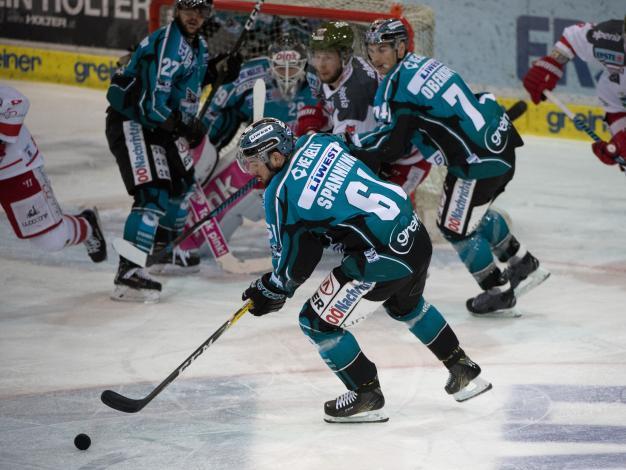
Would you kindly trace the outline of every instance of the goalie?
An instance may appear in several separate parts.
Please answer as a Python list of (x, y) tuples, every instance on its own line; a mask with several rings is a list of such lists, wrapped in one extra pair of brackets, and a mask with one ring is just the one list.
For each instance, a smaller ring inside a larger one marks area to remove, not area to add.
[[(203, 214), (208, 213), (204, 206), (215, 207), (248, 181), (250, 176), (242, 174), (234, 159), (224, 158), (218, 159), (217, 155), (232, 141), (241, 125), (250, 123), (254, 117), (253, 88), (257, 80), (262, 80), (265, 85), (264, 105), (260, 111), (262, 115), (277, 118), (294, 128), (299, 110), (314, 106), (317, 100), (313, 97), (309, 83), (315, 83), (315, 75), (307, 70), (307, 55), (305, 47), (291, 34), (286, 32), (270, 45), (266, 55), (245, 61), (236, 80), (220, 87), (215, 94), (209, 106), (204, 122), (208, 129), (207, 136), (201, 156), (195, 164), (196, 178), (202, 185), (203, 194), (197, 195), (191, 199), (193, 217), (186, 224), (191, 225)], [(229, 239), (245, 218), (254, 221), (262, 219), (263, 215), (260, 192), (254, 191), (235, 201), (219, 218), (220, 229), (225, 240)], [(182, 245), (185, 249), (201, 248), (205, 242), (205, 235), (202, 230), (187, 239)], [(221, 263), (224, 269), (229, 270), (228, 266)]]

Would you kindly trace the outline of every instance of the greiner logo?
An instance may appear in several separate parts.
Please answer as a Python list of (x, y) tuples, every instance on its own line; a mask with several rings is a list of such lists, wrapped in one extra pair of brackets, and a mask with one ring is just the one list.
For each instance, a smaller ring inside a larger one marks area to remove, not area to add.
[(42, 65), (42, 58), (33, 55), (31, 56), (24, 54), (18, 54), (7, 51), (7, 49), (3, 49), (0, 55), (0, 69), (11, 69), (18, 70), (22, 72), (34, 72), (36, 67)]
[(117, 68), (115, 64), (109, 60), (108, 64), (104, 63), (84, 62), (76, 62), (74, 66), (75, 79), (77, 83), (83, 83), (92, 75), (102, 82), (108, 82), (115, 73)]

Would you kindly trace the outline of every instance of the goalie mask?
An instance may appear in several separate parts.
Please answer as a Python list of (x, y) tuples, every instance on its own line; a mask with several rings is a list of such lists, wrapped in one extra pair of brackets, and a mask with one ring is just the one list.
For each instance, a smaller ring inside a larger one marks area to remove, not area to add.
[(284, 100), (288, 101), (292, 101), (305, 77), (306, 57), (306, 53), (304, 47), (298, 43), (289, 35), (284, 35), (280, 41), (270, 46), (268, 53), (270, 61), (270, 73), (276, 82)]
[(246, 128), (242, 134), (239, 141), (239, 147), (236, 158), (241, 170), (247, 174), (251, 174), (250, 167), (250, 163), (259, 161), (269, 167), (270, 160), (269, 156), (271, 152), (275, 150), (281, 153), (288, 161), (292, 155), (295, 145), (293, 133), (289, 127), (283, 122), (274, 118), (263, 118), (253, 123)]

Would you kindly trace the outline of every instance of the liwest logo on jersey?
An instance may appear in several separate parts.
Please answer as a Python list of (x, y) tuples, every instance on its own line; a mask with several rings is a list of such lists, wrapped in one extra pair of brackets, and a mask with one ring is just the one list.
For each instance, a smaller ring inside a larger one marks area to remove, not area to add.
[(444, 225), (444, 227), (456, 233), (462, 233), (469, 211), (470, 207), (469, 207), (476, 181), (474, 180), (466, 180), (458, 179), (456, 183), (450, 200)]
[(624, 53), (602, 48), (594, 48), (593, 52), (596, 59), (603, 63), (608, 64), (620, 66), (625, 66), (625, 57)]
[(326, 177), (334, 160), (341, 153), (342, 149), (340, 145), (336, 143), (332, 143), (325, 149), (314, 168), (305, 185), (302, 193), (298, 201), (298, 206), (307, 209), (311, 208), (323, 181)]

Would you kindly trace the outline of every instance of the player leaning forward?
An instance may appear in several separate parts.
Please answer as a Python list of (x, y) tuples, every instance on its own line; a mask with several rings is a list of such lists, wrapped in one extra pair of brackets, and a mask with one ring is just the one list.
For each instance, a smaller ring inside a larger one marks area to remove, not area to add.
[(243, 170), (255, 176), (266, 185), (264, 201), (273, 259), (274, 270), (255, 281), (243, 294), (243, 299), (253, 300), (252, 314), (259, 316), (281, 309), (285, 302), (310, 275), (319, 261), (325, 244), (342, 244), (344, 255), (342, 263), (331, 272), (301, 310), (299, 320), (303, 332), (317, 345), (320, 356), (350, 391), (325, 404), (325, 420), (331, 422), (387, 421), (383, 411), (384, 401), (375, 366), (361, 350), (354, 336), (342, 327), (355, 320), (349, 317), (362, 299), (381, 302), (390, 316), (400, 321), (441, 360), (451, 373), (444, 389), (459, 401), (467, 400), (491, 388), (489, 383), (479, 378), (481, 368), (469, 359), (460, 347), (456, 335), (436, 308), (425, 301), (422, 295), (432, 251), (429, 235), (415, 213), (407, 194), (398, 186), (382, 181), (364, 164), (352, 157), (341, 138), (328, 134), (314, 134), (301, 137), (295, 144), (291, 130), (280, 120), (265, 118), (252, 124), (242, 134), (237, 158)]
[[(459, 74), (437, 60), (409, 52), (407, 47), (408, 33), (400, 20), (376, 20), (367, 31), (366, 40), (370, 60), (384, 77), (377, 91), (374, 110), (380, 126), (370, 133), (359, 135), (360, 141), (350, 149), (359, 158), (375, 168), (377, 162), (398, 159), (404, 154), (407, 140), (418, 148), (426, 160), (436, 165), (446, 165), (448, 170), (439, 209), (438, 226), (445, 238), (450, 241), (469, 271), (484, 292), (465, 302), (469, 312), (479, 315), (512, 311), (518, 297), (546, 279), (549, 273), (538, 266), (539, 262), (512, 234), (503, 216), (490, 205), (505, 189), (515, 173), (515, 148), (524, 144), (504, 110), (490, 93), (474, 94)], [(494, 261), (494, 255), (509, 266), (502, 272)]]
[[(196, 116), (202, 87), (216, 81), (219, 67), (227, 82), (237, 78), (240, 62), (237, 56), (219, 57), (209, 60), (206, 40), (198, 33), (211, 13), (212, 0), (177, 0), (174, 21), (143, 39), (125, 67), (119, 70), (112, 79), (107, 95), (110, 105), (107, 111), (106, 133), (109, 146), (116, 159), (128, 193), (135, 199), (124, 228), (124, 238), (146, 252), (156, 251), (174, 238), (184, 225), (187, 213), (187, 198), (194, 182), (193, 161), (190, 150), (201, 142), (206, 133), (206, 126)], [(114, 281), (115, 289), (112, 298), (118, 300), (158, 301), (162, 286), (136, 265), (121, 256), (119, 268)], [(171, 261), (182, 267), (196, 267), (200, 259), (175, 249)]]

